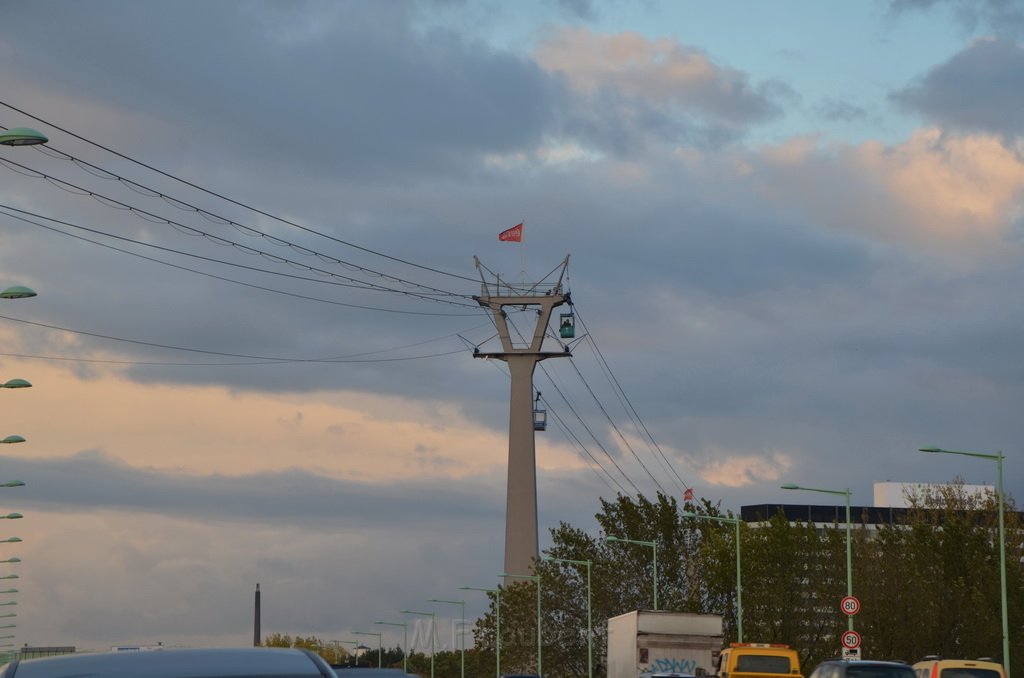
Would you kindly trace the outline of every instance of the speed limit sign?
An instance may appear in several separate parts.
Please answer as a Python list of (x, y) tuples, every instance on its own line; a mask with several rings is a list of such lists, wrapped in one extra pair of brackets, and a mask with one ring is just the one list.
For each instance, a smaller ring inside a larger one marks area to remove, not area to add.
[(841, 643), (843, 647), (848, 649), (859, 648), (861, 641), (861, 637), (859, 633), (853, 630), (846, 630), (841, 637)]
[(841, 603), (841, 608), (844, 613), (849, 616), (857, 614), (860, 609), (860, 601), (855, 597), (851, 595), (842, 598)]

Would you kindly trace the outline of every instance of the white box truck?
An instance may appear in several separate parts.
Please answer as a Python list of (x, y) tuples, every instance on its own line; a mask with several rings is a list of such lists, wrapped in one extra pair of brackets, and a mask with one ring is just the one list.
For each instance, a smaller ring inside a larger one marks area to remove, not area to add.
[(713, 675), (718, 655), (723, 646), (723, 624), (721, 615), (663, 611), (637, 610), (607, 619), (607, 678), (636, 678), (645, 673), (673, 673), (693, 675), (703, 672)]

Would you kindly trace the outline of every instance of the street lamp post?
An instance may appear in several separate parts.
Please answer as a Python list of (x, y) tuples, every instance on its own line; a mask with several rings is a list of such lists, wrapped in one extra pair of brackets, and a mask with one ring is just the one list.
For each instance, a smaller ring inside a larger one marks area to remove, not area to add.
[(401, 610), (400, 612), (404, 614), (411, 614), (425, 616), (429, 616), (431, 619), (431, 649), (430, 672), (431, 678), (434, 678), (434, 658), (436, 633), (435, 620), (435, 612), (427, 612), (407, 610)]
[(497, 576), (504, 578), (517, 578), (530, 580), (536, 582), (537, 592), (537, 675), (542, 677), (542, 634), (541, 579), (540, 575), (528, 575), (504, 573)]
[(501, 670), (500, 652), (501, 644), (501, 626), (500, 622), (501, 602), (501, 588), (460, 587), (460, 590), (465, 590), (480, 591), (495, 594), (495, 616), (496, 620), (495, 625), (496, 674), (496, 678), (500, 678)]
[[(829, 494), (845, 496), (846, 534), (847, 587), (847, 596), (851, 598), (853, 594), (852, 585), (852, 564), (850, 498), (851, 492), (849, 488), (839, 490), (805, 487), (789, 483), (781, 486), (781, 489), (790, 490), (798, 490), (811, 491)], [(848, 630), (853, 631), (854, 627), (853, 615), (847, 615), (848, 619)]]
[(378, 668), (382, 668), (382, 633), (368, 632), (351, 632), (355, 635), (376, 636), (378, 639)]
[(460, 639), (460, 674), (462, 678), (465, 678), (464, 634), (465, 616), (465, 600), (460, 600), (429, 599), (429, 602), (453, 604), (460, 606), (461, 614), (461, 623), (459, 635)]
[(1006, 576), (1006, 559), (1004, 513), (1003, 462), (1005, 457), (1000, 450), (995, 454), (980, 453), (942, 449), (934, 446), (918, 448), (920, 452), (960, 455), (997, 461), (998, 530), (999, 534), (1000, 554), (1001, 617), (1002, 629), (1003, 661), (1006, 677), (1010, 678), (1010, 652), (1008, 622), (1007, 591)]
[(408, 623), (399, 623), (380, 621), (375, 621), (374, 625), (385, 625), (401, 627), (403, 628), (403, 673), (408, 673), (407, 669), (408, 649)]
[(643, 545), (651, 547), (653, 551), (653, 609), (658, 611), (658, 596), (657, 573), (657, 543), (653, 541), (645, 541), (614, 537), (615, 536), (609, 536), (604, 538), (606, 542), (619, 542)]
[(740, 526), (741, 520), (739, 517), (729, 517), (700, 514), (685, 511), (681, 513), (683, 517), (729, 523), (735, 525), (736, 561), (736, 588), (737, 610), (737, 626), (738, 642), (743, 643), (743, 618), (742, 595), (741, 556)]
[(587, 626), (588, 662), (588, 678), (593, 678), (593, 661), (592, 642), (593, 638), (592, 623), (592, 611), (591, 560), (578, 560), (558, 558), (545, 555), (544, 560), (563, 563), (567, 563), (585, 566), (587, 575)]

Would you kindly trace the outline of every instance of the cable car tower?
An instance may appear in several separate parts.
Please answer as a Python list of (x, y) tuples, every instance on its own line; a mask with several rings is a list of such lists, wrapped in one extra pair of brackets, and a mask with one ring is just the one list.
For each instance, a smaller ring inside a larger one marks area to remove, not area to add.
[[(485, 269), (477, 257), (473, 257), (482, 280), (482, 294), (473, 297), (480, 305), (490, 309), (502, 344), (501, 352), (474, 352), (474, 357), (503, 360), (507, 363), (511, 378), (507, 490), (506, 503), (505, 573), (527, 575), (532, 573), (534, 563), (539, 557), (536, 483), (535, 432), (533, 375), (537, 363), (548, 358), (571, 357), (570, 347), (562, 344), (557, 351), (543, 351), (543, 344), (553, 308), (572, 301), (562, 287), (569, 259), (568, 254), (561, 263), (557, 282), (553, 287), (550, 283), (510, 284), (491, 272), (494, 282), (485, 279)], [(521, 311), (535, 309), (536, 324), (531, 338), (512, 338), (507, 308), (516, 307)], [(570, 324), (574, 326), (574, 318), (569, 314), (562, 314), (563, 327), (568, 315)], [(540, 407), (538, 394), (536, 407)], [(565, 337), (564, 330), (558, 336)]]

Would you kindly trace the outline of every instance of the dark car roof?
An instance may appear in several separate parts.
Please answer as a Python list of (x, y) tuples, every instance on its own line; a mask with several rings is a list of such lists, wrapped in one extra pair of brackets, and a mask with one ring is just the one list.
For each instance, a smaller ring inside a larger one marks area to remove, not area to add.
[(336, 678), (335, 674), (321, 658), (307, 651), (276, 648), (220, 648), (216, 649), (171, 649), (147, 651), (133, 651), (67, 655), (14, 662), (6, 666), (0, 674), (0, 678), (153, 678), (254, 678), (264, 676), (279, 678)]

